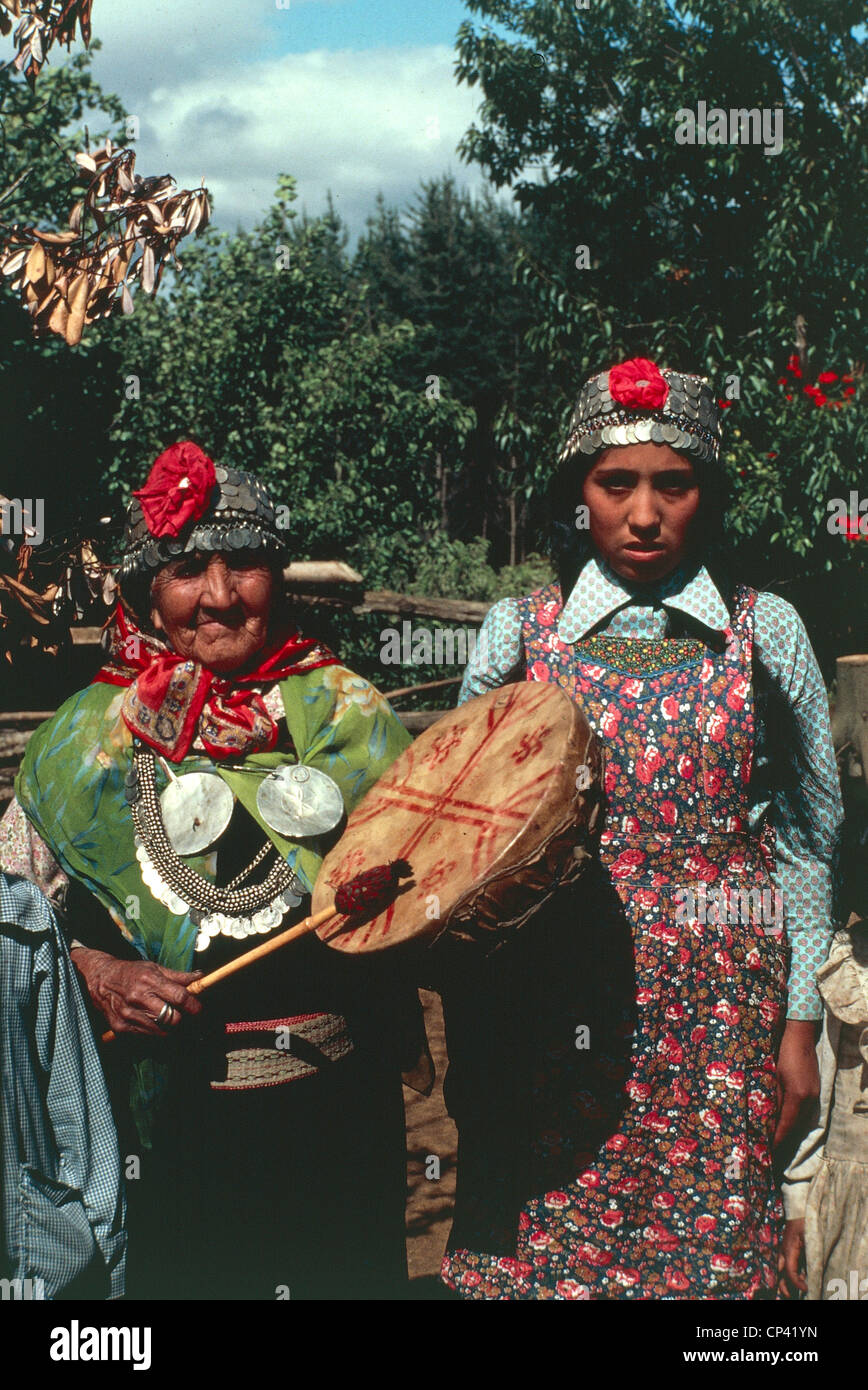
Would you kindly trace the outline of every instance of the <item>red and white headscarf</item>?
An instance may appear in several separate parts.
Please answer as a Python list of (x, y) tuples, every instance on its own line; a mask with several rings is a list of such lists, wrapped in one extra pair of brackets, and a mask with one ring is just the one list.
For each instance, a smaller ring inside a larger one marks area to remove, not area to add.
[(253, 752), (270, 751), (276, 744), (278, 730), (263, 701), (263, 693), (276, 683), (292, 675), (340, 662), (326, 646), (293, 632), (263, 649), (255, 666), (238, 675), (217, 675), (194, 660), (183, 658), (160, 639), (139, 630), (130, 614), (119, 605), (114, 618), (112, 654), (93, 680), (126, 688), (121, 714), (131, 733), (175, 763), (186, 757), (197, 735), (207, 753), (216, 758), (237, 757)]

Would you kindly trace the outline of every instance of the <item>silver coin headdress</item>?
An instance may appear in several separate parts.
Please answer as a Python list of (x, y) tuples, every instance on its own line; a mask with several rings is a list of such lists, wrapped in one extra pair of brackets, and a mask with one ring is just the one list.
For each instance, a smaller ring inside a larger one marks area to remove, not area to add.
[(721, 416), (708, 378), (661, 368), (647, 359), (633, 359), (590, 378), (582, 387), (559, 458), (563, 462), (579, 455), (590, 455), (606, 447), (649, 442), (670, 445), (674, 450), (689, 453), (706, 462), (718, 462), (721, 441)]
[[(215, 465), (193, 444), (172, 445), (153, 467), (147, 485), (133, 496), (127, 512), (124, 553), (120, 566), (120, 578), (158, 569), (180, 555), (197, 550), (233, 553), (244, 550), (261, 551), (264, 560), (283, 557), (287, 546), (277, 523), (276, 511), (262, 482), (253, 475), (220, 465)], [(165, 478), (166, 464), (155, 489), (152, 481), (162, 460), (168, 460), (169, 476)], [(186, 500), (191, 490), (199, 494), (193, 507)]]

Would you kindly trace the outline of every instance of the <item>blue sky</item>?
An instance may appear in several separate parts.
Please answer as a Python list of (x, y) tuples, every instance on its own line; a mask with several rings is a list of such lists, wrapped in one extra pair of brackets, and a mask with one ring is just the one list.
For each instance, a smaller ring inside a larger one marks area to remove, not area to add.
[(273, 0), (272, 28), (277, 51), (286, 52), (318, 47), (362, 49), (400, 45), (451, 44), (461, 22), (470, 15), (462, 0), (381, 0), (291, 0), (289, 9), (279, 10)]
[(138, 117), (137, 173), (173, 173), (180, 186), (196, 186), (202, 177), (214, 195), (216, 220), (219, 226), (251, 225), (270, 204), (279, 172), (291, 173), (298, 181), (300, 202), (312, 215), (322, 210), (329, 189), (354, 238), (362, 229), (379, 190), (394, 205), (411, 201), (420, 181), (450, 171), (462, 186), (478, 190), (484, 182), (479, 171), (462, 163), (455, 146), (473, 120), (480, 99), (478, 90), (459, 87), (453, 75), (455, 34), (469, 12), (461, 0), (292, 0), (285, 10), (274, 0), (93, 0), (93, 32), (103, 45), (93, 58), (94, 73), (104, 88), (120, 96), (129, 114)]
[[(456, 84), (454, 38), (464, 18), (483, 28), (486, 21), (470, 12), (462, 0), (292, 0), (282, 9), (283, 0), (93, 0), (93, 29), (102, 46), (93, 58), (94, 73), (105, 89), (120, 96), (129, 114), (138, 117), (137, 170), (142, 175), (171, 172), (182, 187), (197, 186), (203, 177), (214, 197), (216, 224), (225, 228), (254, 223), (270, 205), (279, 173), (291, 173), (298, 181), (300, 205), (314, 215), (322, 210), (329, 190), (354, 239), (361, 232), (381, 190), (389, 203), (406, 206), (422, 181), (450, 171), (460, 185), (476, 191), (484, 185), (481, 171), (462, 162), (455, 147), (477, 114), (480, 91)], [(0, 46), (11, 50), (11, 37)]]

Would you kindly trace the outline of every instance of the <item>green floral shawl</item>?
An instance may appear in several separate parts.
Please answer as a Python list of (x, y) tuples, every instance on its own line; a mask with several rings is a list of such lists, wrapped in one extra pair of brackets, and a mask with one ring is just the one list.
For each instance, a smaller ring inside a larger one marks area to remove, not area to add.
[[(74, 695), (30, 739), (16, 784), (16, 798), (67, 874), (85, 884), (107, 909), (123, 934), (144, 958), (183, 972), (193, 968), (196, 928), (187, 916), (172, 915), (144, 886), (134, 851), (132, 818), (124, 794), (124, 781), (132, 759), (132, 738), (119, 713), (124, 691), (99, 682)], [(289, 677), (279, 684), (294, 753), (275, 751), (248, 756), (246, 764), (268, 768), (296, 759), (326, 772), (340, 787), (348, 814), (411, 740), (385, 699), (367, 681), (338, 664)], [(178, 772), (212, 769), (218, 773), (312, 891), (326, 847), (314, 839), (302, 845), (285, 839), (263, 823), (255, 805), (259, 778), (226, 770), (199, 753), (182, 760)], [(162, 1068), (148, 1059), (136, 1065), (131, 1098), (142, 1141), (148, 1143), (151, 1113), (162, 1086)], [(217, 857), (213, 853), (186, 859), (193, 869), (214, 881)]]

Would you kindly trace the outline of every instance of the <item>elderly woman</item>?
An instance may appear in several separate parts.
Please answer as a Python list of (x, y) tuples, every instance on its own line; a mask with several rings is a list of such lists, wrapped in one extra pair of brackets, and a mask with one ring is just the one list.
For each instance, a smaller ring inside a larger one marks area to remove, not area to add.
[(324, 647), (293, 630), (282, 597), (283, 544), (271, 502), (256, 478), (214, 464), (189, 441), (162, 454), (130, 505), (112, 655), (91, 686), (75, 695), (32, 737), (0, 836), (0, 862), (63, 898), (72, 954), (102, 1029), (109, 1024), (119, 1040), (103, 1050), (125, 1162), (130, 1208), (129, 1293), (143, 1297), (244, 1298), (385, 1297), (399, 1295), (405, 1273), (403, 1116), (400, 1085), (401, 1054), (414, 1034), (416, 998), (379, 967), (332, 952), (311, 935), (229, 978), (199, 999), (187, 989), (198, 973), (219, 967), (302, 916), (324, 854), (350, 811), (409, 740), (385, 700)]

